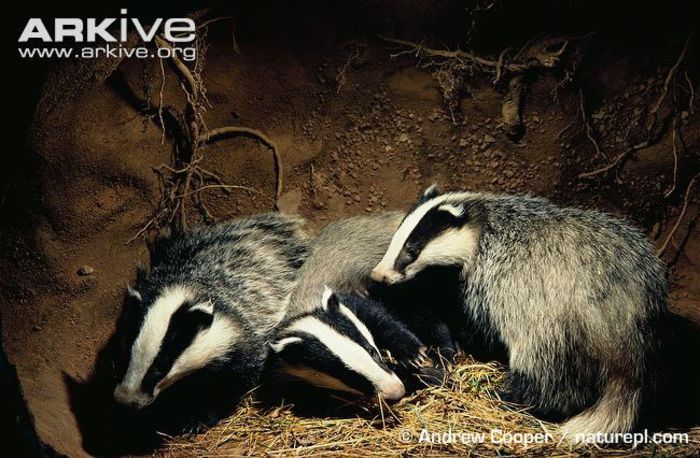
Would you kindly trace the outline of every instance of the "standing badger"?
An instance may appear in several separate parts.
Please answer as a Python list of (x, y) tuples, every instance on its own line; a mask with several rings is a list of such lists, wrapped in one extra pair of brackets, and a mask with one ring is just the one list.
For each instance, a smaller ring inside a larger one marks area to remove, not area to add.
[(483, 332), (490, 343), (503, 345), (507, 351), (510, 369), (510, 396), (514, 402), (532, 405), (538, 414), (559, 421), (576, 414), (561, 427), (564, 435), (573, 440), (581, 440), (583, 434), (625, 432), (635, 427), (643, 399), (654, 388), (659, 338), (659, 325), (666, 309), (667, 288), (660, 265), (643, 234), (621, 221), (597, 212), (558, 207), (542, 198), (464, 192), (439, 194), (434, 186), (428, 188), (397, 230), (385, 255), (372, 272), (373, 279), (391, 284), (409, 281), (426, 268), (433, 266), (457, 266), (461, 272), (458, 288), (466, 322)]
[(277, 214), (263, 214), (159, 239), (152, 248), (150, 272), (140, 271), (136, 284), (129, 288), (121, 325), (123, 357), (116, 368), (118, 382), (112, 396), (119, 403), (142, 411), (159, 411), (169, 424), (176, 423), (179, 416), (186, 423), (210, 423), (234, 405), (240, 395), (257, 384), (267, 354), (266, 343), (275, 327), (283, 317), (296, 272), (307, 255), (307, 240), (297, 219)]
[[(396, 212), (369, 216), (355, 216), (332, 223), (323, 229), (311, 245), (309, 257), (298, 273), (296, 286), (291, 296), (286, 318), (280, 325), (271, 347), (275, 373), (280, 373), (321, 388), (368, 396), (377, 395), (383, 399), (394, 400), (401, 398), (406, 392), (405, 383), (413, 380), (400, 380), (395, 371), (407, 376), (416, 373), (435, 378), (433, 372), (423, 367), (427, 362), (423, 343), (376, 298), (367, 297), (371, 287), (370, 272), (386, 251), (394, 231), (405, 215)], [(380, 350), (389, 353), (393, 361), (389, 362), (381, 357)]]

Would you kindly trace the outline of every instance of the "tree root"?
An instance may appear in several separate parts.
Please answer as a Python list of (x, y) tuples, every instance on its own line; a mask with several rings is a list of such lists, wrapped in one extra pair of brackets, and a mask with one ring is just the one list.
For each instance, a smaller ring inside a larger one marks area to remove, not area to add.
[[(674, 79), (680, 66), (684, 59), (693, 36), (693, 31), (688, 36), (675, 62), (668, 72), (664, 80), (661, 93), (655, 102), (649, 110), (646, 125), (646, 134), (647, 138), (643, 141), (629, 148), (625, 151), (614, 158), (612, 162), (607, 165), (591, 171), (579, 174), (578, 178), (587, 179), (607, 175), (612, 172), (616, 172), (624, 166), (627, 161), (637, 152), (641, 150), (654, 145), (659, 142), (666, 132), (667, 128), (662, 127), (669, 123), (661, 122), (662, 128), (657, 128), (658, 120), (658, 113), (666, 99), (669, 89), (670, 84)], [(677, 116), (673, 112), (670, 116)]]
[(676, 133), (680, 130), (678, 117), (676, 117), (673, 122), (672, 131), (672, 136), (671, 140), (672, 144), (672, 150), (674, 159), (673, 172), (672, 186), (668, 189), (664, 195), (665, 198), (669, 198), (675, 191), (677, 186), (678, 172), (678, 168), (679, 160), (678, 153), (676, 145), (677, 141), (676, 137), (677, 137)]
[[(524, 130), (521, 113), (529, 76), (557, 68), (561, 65), (561, 59), (568, 47), (569, 39), (562, 37), (536, 37), (530, 40), (510, 58), (510, 48), (503, 49), (496, 60), (484, 57), (470, 51), (436, 49), (406, 40), (381, 36), (382, 40), (402, 46), (404, 50), (391, 54), (391, 58), (409, 54), (414, 56), (422, 65), (437, 68), (433, 73), (443, 89), (443, 96), (456, 124), (454, 111), (461, 93), (461, 86), (466, 75), (472, 76), (477, 71), (493, 75), (493, 85), (506, 85), (502, 113), (507, 136), (515, 141), (522, 137)], [(445, 73), (453, 75), (449, 78), (444, 78)], [(453, 87), (456, 81), (459, 87)]]
[(680, 213), (674, 225), (668, 234), (664, 242), (661, 247), (657, 251), (657, 256), (661, 257), (666, 250), (669, 244), (684, 218), (688, 205), (690, 198), (691, 192), (696, 180), (700, 174), (696, 174), (690, 181), (687, 187), (685, 194), (682, 208)]
[(622, 166), (633, 154), (652, 145), (652, 143), (649, 139), (629, 148), (625, 151), (614, 158), (612, 162), (605, 166), (591, 171), (582, 173), (577, 176), (580, 178), (593, 178), (600, 175), (606, 174), (615, 170)]
[(361, 54), (361, 46), (355, 45), (353, 50), (346, 60), (336, 76), (336, 92), (339, 93), (346, 82), (347, 76), (347, 72), (350, 68), (352, 64)]
[(581, 115), (584, 125), (586, 134), (589, 140), (594, 147), (598, 156), (602, 156), (607, 159), (607, 155), (604, 154), (601, 149), (598, 142), (593, 135), (593, 129), (590, 123), (585, 109), (583, 92), (581, 88), (579, 88), (579, 106)]
[(522, 120), (522, 106), (526, 87), (524, 75), (518, 75), (511, 78), (508, 83), (502, 106), (502, 115), (506, 135), (512, 140), (516, 141), (522, 138), (525, 130)]
[(671, 83), (674, 79), (677, 72), (686, 55), (690, 43), (695, 31), (691, 31), (687, 37), (682, 49), (675, 62), (668, 72), (663, 84), (662, 91), (655, 105), (650, 109), (650, 124), (648, 127), (649, 130), (653, 129), (657, 119), (657, 114), (666, 98)]
[[(153, 169), (159, 178), (162, 190), (162, 197), (153, 216), (127, 243), (134, 241), (149, 231), (167, 226), (173, 227), (177, 230), (185, 230), (188, 225), (188, 203), (197, 209), (202, 220), (209, 224), (216, 222), (216, 218), (204, 203), (203, 196), (204, 191), (217, 190), (227, 194), (234, 190), (258, 191), (250, 187), (228, 184), (217, 174), (200, 165), (204, 158), (204, 148), (225, 138), (244, 136), (255, 140), (272, 151), (275, 175), (275, 188), (274, 209), (279, 210), (278, 202), (282, 191), (282, 162), (276, 143), (270, 138), (259, 130), (246, 127), (228, 126), (212, 129), (207, 128), (204, 118), (204, 113), (209, 102), (206, 98), (206, 89), (201, 79), (201, 64), (198, 59), (192, 69), (185, 64), (173, 50), (173, 46), (161, 37), (155, 36), (155, 45), (159, 48), (167, 48), (171, 51), (168, 60), (169, 66), (180, 81), (186, 100), (184, 108), (180, 111), (165, 105), (163, 99), (163, 94), (165, 87), (165, 76), (162, 59), (159, 63), (161, 70), (161, 81), (156, 117), (149, 118), (156, 121), (163, 131), (163, 140), (166, 134), (173, 140), (173, 161), (171, 165), (161, 164)], [(200, 24), (196, 30), (202, 29), (215, 22), (229, 18), (229, 17), (211, 19)], [(167, 111), (168, 117), (163, 116)]]
[(278, 147), (273, 140), (259, 130), (245, 127), (240, 127), (228, 126), (210, 130), (205, 132), (198, 137), (198, 142), (202, 144), (214, 142), (220, 139), (238, 136), (245, 136), (254, 139), (270, 149), (273, 157), (275, 178), (275, 201), (274, 205), (276, 210), (279, 210), (279, 201), (283, 187), (283, 173), (282, 162)]

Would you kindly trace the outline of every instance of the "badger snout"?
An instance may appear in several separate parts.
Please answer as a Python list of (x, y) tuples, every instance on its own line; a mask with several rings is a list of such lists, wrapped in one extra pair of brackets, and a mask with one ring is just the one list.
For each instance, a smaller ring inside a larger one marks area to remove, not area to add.
[(140, 391), (132, 389), (121, 384), (115, 388), (114, 395), (114, 399), (119, 403), (125, 406), (134, 408), (141, 409), (153, 403), (154, 397)]
[(400, 379), (393, 373), (392, 376), (389, 381), (388, 381), (382, 385), (378, 393), (381, 398), (388, 401), (395, 401), (401, 399), (405, 395), (406, 391), (404, 386)]
[(401, 281), (402, 277), (399, 273), (392, 269), (386, 268), (380, 265), (376, 266), (370, 274), (370, 278), (374, 281), (379, 283), (392, 284)]

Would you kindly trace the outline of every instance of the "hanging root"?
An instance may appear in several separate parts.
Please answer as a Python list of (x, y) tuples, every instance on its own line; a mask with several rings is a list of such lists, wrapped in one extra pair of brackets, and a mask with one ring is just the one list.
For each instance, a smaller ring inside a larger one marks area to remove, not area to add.
[(361, 46), (355, 45), (353, 50), (348, 57), (336, 76), (336, 92), (339, 93), (346, 82), (347, 78), (347, 71), (351, 68), (352, 64), (361, 54)]
[(272, 139), (257, 129), (242, 127), (227, 126), (210, 130), (203, 133), (198, 139), (199, 144), (211, 143), (221, 139), (239, 136), (245, 136), (253, 139), (257, 141), (270, 149), (272, 153), (275, 177), (275, 197), (274, 206), (276, 210), (279, 210), (279, 201), (283, 187), (283, 175), (282, 162), (278, 147)]
[(502, 113), (504, 126), (506, 135), (512, 140), (516, 141), (520, 139), (524, 133), (525, 129), (522, 120), (522, 107), (526, 85), (523, 74), (511, 78), (508, 83), (502, 106)]
[(404, 55), (411, 55), (418, 60), (419, 64), (432, 70), (433, 74), (443, 91), (443, 97), (455, 123), (456, 122), (455, 109), (458, 105), (462, 94), (462, 87), (467, 78), (477, 73), (485, 73), (493, 76), (493, 85), (506, 86), (502, 110), (503, 118), (507, 136), (514, 140), (518, 140), (524, 132), (521, 113), (529, 75), (534, 75), (560, 67), (562, 57), (567, 51), (569, 40), (563, 37), (536, 37), (532, 39), (511, 56), (511, 48), (504, 49), (495, 60), (468, 51), (435, 49), (411, 41), (379, 36), (383, 40), (400, 46), (405, 49), (391, 55), (392, 59)]
[[(594, 178), (600, 176), (606, 176), (612, 173), (619, 171), (632, 156), (639, 151), (656, 144), (662, 139), (667, 129), (662, 128), (669, 123), (658, 122), (658, 113), (665, 101), (668, 93), (670, 84), (675, 80), (675, 77), (681, 65), (685, 58), (688, 48), (693, 36), (693, 31), (688, 36), (675, 62), (669, 70), (663, 84), (661, 92), (655, 103), (649, 109), (646, 127), (646, 139), (629, 148), (625, 151), (617, 156), (607, 165), (591, 171), (579, 174), (579, 178)], [(669, 116), (675, 116), (674, 112)], [(657, 126), (659, 123), (662, 127)]]
[(589, 140), (593, 145), (598, 156), (601, 156), (607, 159), (607, 155), (605, 155), (601, 149), (598, 142), (595, 138), (593, 133), (594, 131), (588, 119), (587, 113), (585, 109), (583, 92), (581, 88), (579, 88), (579, 106), (582, 119), (584, 124), (586, 135)]
[(668, 234), (664, 242), (661, 247), (657, 251), (657, 256), (661, 257), (664, 253), (683, 220), (687, 210), (692, 190), (696, 180), (700, 174), (696, 174), (689, 182), (685, 194), (683, 204), (681, 211), (674, 225)]
[[(204, 113), (209, 103), (206, 97), (206, 90), (201, 77), (202, 64), (200, 54), (192, 69), (185, 64), (173, 50), (172, 45), (157, 35), (154, 42), (157, 47), (170, 49), (168, 62), (171, 69), (178, 78), (186, 99), (185, 107), (180, 111), (165, 105), (163, 99), (165, 84), (165, 75), (161, 60), (161, 84), (159, 92), (159, 104), (155, 115), (148, 118), (156, 121), (163, 131), (163, 139), (167, 133), (173, 141), (173, 157), (171, 165), (163, 164), (153, 168), (161, 183), (162, 194), (153, 216), (127, 243), (132, 242), (151, 230), (173, 226), (181, 231), (187, 228), (189, 220), (187, 212), (189, 204), (197, 209), (202, 220), (209, 224), (216, 222), (217, 218), (213, 215), (204, 202), (203, 195), (205, 191), (217, 190), (227, 194), (234, 190), (258, 191), (245, 186), (226, 184), (219, 175), (202, 167), (205, 147), (225, 138), (244, 136), (255, 140), (271, 150), (273, 158), (275, 177), (275, 186), (274, 209), (278, 211), (278, 204), (282, 189), (282, 162), (276, 143), (261, 131), (246, 127), (229, 126), (212, 129), (208, 129), (204, 120)], [(204, 29), (210, 24), (230, 18), (213, 18), (200, 24), (197, 30)], [(205, 50), (200, 43), (200, 51)], [(167, 121), (163, 113), (168, 113)]]

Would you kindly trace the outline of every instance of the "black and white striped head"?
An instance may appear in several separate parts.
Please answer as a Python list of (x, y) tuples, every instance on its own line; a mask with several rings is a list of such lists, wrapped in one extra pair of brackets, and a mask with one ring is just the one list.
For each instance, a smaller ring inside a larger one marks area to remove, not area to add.
[(302, 315), (291, 318), (281, 325), (276, 338), (270, 345), (273, 354), (279, 359), (281, 371), (291, 377), (321, 388), (344, 392), (362, 396), (377, 396), (387, 400), (397, 400), (404, 396), (405, 390), (403, 383), (383, 360), (370, 332), (364, 323), (347, 307), (341, 303), (337, 295), (326, 287), (323, 292), (322, 307)]
[(398, 283), (412, 278), (425, 269), (431, 266), (454, 266), (467, 265), (473, 261), (476, 252), (480, 229), (480, 214), (474, 204), (465, 200), (466, 194), (456, 193), (440, 194), (434, 184), (424, 191), (414, 208), (408, 213), (395, 233), (383, 258), (371, 273), (371, 278), (376, 281), (391, 284)]
[(232, 345), (241, 331), (228, 317), (216, 311), (215, 305), (210, 299), (197, 294), (193, 288), (182, 285), (171, 285), (158, 290), (152, 295), (128, 288), (125, 312), (127, 316), (122, 345), (122, 350), (127, 358), (119, 374), (120, 378), (114, 392), (114, 399), (121, 404), (139, 409), (148, 406), (165, 390), (178, 381), (210, 365), (226, 359)]

